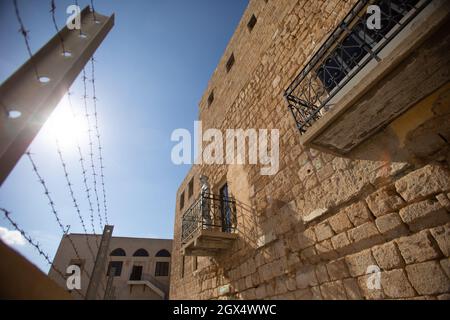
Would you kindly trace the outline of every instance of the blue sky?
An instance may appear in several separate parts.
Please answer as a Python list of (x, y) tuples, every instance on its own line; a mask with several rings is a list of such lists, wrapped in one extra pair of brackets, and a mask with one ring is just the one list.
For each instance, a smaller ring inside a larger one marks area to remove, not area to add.
[[(103, 14), (116, 13), (115, 26), (95, 54), (99, 126), (102, 138), (106, 191), (109, 221), (115, 226), (114, 235), (140, 237), (172, 238), (176, 190), (189, 169), (187, 165), (177, 166), (171, 163), (170, 154), (174, 143), (169, 138), (175, 128), (187, 128), (192, 131), (198, 112), (198, 102), (248, 3), (246, 0), (140, 0), (95, 0), (96, 10)], [(52, 214), (48, 203), (27, 159), (23, 157), (0, 189), (0, 205), (13, 213), (13, 218), (53, 257), (62, 234)], [(64, 225), (71, 225), (70, 232), (83, 232), (71, 201), (57, 153), (51, 125), (46, 124), (30, 147), (38, 167), (47, 184)], [(27, 59), (27, 52), (16, 21), (11, 0), (0, 0), (0, 37), (3, 46), (0, 52), (0, 78), (2, 82)], [(50, 1), (17, 0), (24, 23), (30, 34), (31, 47), (34, 53), (55, 34), (49, 11)], [(62, 140), (62, 150), (80, 207), (86, 224), (90, 225), (88, 205), (82, 182), (75, 141)], [(31, 246), (19, 244), (12, 246), (46, 272), (49, 267)], [(82, 110), (82, 83), (79, 77), (72, 86), (74, 107), (77, 112)], [(74, 1), (57, 0), (57, 25), (62, 26), (66, 19), (65, 8)], [(86, 131), (82, 129), (80, 138), (82, 150), (89, 165)], [(54, 112), (62, 114), (67, 113), (67, 103), (65, 99)], [(0, 217), (0, 227), (11, 229), (7, 221)], [(78, 0), (83, 8), (89, 0)], [(62, 118), (52, 115), (53, 124)], [(98, 220), (95, 214), (96, 230), (99, 233)], [(90, 77), (90, 64), (85, 70)], [(77, 116), (78, 121), (84, 121), (83, 117)], [(99, 188), (100, 201), (103, 194)], [(88, 178), (93, 183), (90, 172)]]

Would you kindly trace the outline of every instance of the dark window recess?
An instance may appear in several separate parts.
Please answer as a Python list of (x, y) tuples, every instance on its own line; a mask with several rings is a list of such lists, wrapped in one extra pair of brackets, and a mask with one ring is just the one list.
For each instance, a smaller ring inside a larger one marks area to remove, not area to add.
[(193, 271), (196, 271), (198, 267), (198, 263), (197, 256), (193, 256), (192, 259), (193, 257), (193, 267), (192, 265)]
[(229, 72), (233, 66), (235, 61), (234, 54), (231, 54), (231, 55), (226, 64), (226, 71)]
[(118, 277), (121, 275), (123, 263), (122, 261), (110, 261), (108, 267), (108, 273), (107, 273), (109, 276), (113, 268), (115, 269), (115, 271), (113, 275), (116, 277)]
[(141, 257), (145, 256), (149, 256), (148, 252), (147, 251), (147, 250), (141, 248), (141, 249), (136, 250), (136, 251), (133, 255), (133, 256), (137, 256)]
[(137, 281), (141, 280), (142, 276), (142, 272), (143, 268), (142, 266), (133, 266), (132, 271), (130, 275), (130, 279), (128, 280)]
[(169, 274), (169, 262), (156, 262), (155, 275), (156, 276), (168, 276)]
[(184, 277), (185, 265), (185, 257), (183, 254), (181, 261), (182, 259), (180, 269), (180, 277), (182, 278)]
[(160, 250), (156, 253), (155, 257), (169, 257), (171, 256), (169, 251), (166, 250), (166, 249), (162, 249)]
[(231, 232), (232, 223), (231, 222), (232, 214), (230, 204), (230, 200), (228, 190), (228, 185), (226, 184), (221, 187), (219, 192), (220, 194), (221, 203), (220, 206), (221, 212), (222, 228), (222, 232)]
[(209, 96), (207, 101), (208, 105), (208, 107), (213, 103), (214, 99), (214, 91), (212, 91)]
[(184, 197), (185, 197), (184, 191), (183, 191), (180, 197), (180, 208), (181, 210), (184, 206), (184, 199), (185, 201)]
[(188, 186), (188, 198), (190, 199), (193, 195), (193, 178), (192, 178), (189, 183)]
[(249, 21), (247, 25), (248, 28), (250, 32), (252, 31), (257, 22), (257, 18), (254, 16), (256, 15), (252, 15), (252, 16)]
[(110, 253), (110, 256), (126, 256), (126, 252), (121, 248), (118, 248), (114, 250)]

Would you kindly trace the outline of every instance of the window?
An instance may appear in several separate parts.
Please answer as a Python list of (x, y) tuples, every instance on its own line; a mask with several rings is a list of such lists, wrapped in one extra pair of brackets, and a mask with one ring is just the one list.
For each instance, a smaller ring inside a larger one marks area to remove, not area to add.
[(113, 276), (118, 278), (121, 274), (123, 263), (122, 261), (110, 261), (108, 267), (108, 273), (106, 274), (110, 275), (112, 271), (113, 268), (114, 270)]
[(192, 259), (192, 270), (195, 271), (197, 270), (198, 264), (197, 256), (193, 256)]
[(184, 276), (185, 264), (185, 257), (183, 254), (182, 258), (180, 270), (181, 270), (180, 275), (181, 278), (185, 277)]
[(362, 19), (349, 30), (348, 34), (337, 47), (336, 49), (329, 54), (322, 65), (317, 71), (317, 75), (327, 91), (330, 92), (341, 83), (342, 80), (352, 73), (354, 67), (359, 67), (363, 58), (369, 54), (386, 36), (400, 21), (410, 11), (410, 7), (415, 5), (418, 1), (417, 0), (407, 1), (394, 0), (390, 1), (379, 1), (379, 5), (382, 17), (381, 22), (381, 29), (377, 29), (371, 30), (367, 28), (367, 19)]
[(141, 248), (141, 249), (136, 250), (134, 254), (132, 255), (135, 256), (142, 257), (146, 257), (150, 255), (148, 254), (147, 250)]
[(118, 249), (114, 249), (110, 254), (110, 256), (126, 256), (126, 252), (121, 248), (116, 248)]
[(169, 274), (169, 262), (156, 262), (155, 275), (156, 276), (168, 276)]
[(188, 198), (190, 199), (193, 195), (193, 186), (194, 188), (193, 184), (194, 180), (193, 182), (193, 178), (192, 178), (189, 183), (188, 186)]
[(234, 64), (235, 61), (234, 54), (232, 53), (226, 64), (226, 69), (227, 73), (229, 72)]
[(138, 266), (134, 265), (131, 272), (129, 280), (134, 281), (138, 281), (142, 279), (142, 274), (143, 268), (142, 266)]
[(219, 191), (221, 203), (220, 206), (221, 212), (222, 228), (222, 232), (231, 232), (232, 225), (231, 221), (232, 219), (232, 215), (231, 211), (229, 194), (228, 189), (228, 185), (225, 183), (220, 189)]
[(248, 28), (250, 32), (252, 31), (257, 22), (257, 18), (254, 16), (256, 15), (252, 15), (252, 16), (249, 21), (247, 25)]
[(169, 257), (171, 256), (170, 252), (165, 249), (161, 249), (163, 250), (159, 250), (156, 254), (155, 257)]
[(213, 103), (214, 99), (214, 91), (211, 91), (211, 92), (207, 100), (208, 106), (208, 107)]
[(184, 199), (185, 201), (184, 196), (184, 191), (183, 191), (180, 197), (180, 209), (183, 209), (184, 205)]

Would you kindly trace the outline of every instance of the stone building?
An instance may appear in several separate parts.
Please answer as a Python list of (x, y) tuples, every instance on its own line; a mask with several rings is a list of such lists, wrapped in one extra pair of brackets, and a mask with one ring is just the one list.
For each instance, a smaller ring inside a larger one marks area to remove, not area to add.
[[(450, 133), (450, 26), (448, 1), (388, 0), (379, 1), (333, 0), (251, 0), (198, 104), (203, 133), (208, 129), (279, 129), (279, 168), (275, 175), (261, 175), (261, 164), (222, 164), (194, 164), (177, 191), (170, 293), (170, 299), (387, 299), (395, 298), (448, 299), (450, 288), (450, 193), (449, 149)], [(367, 5), (377, 5), (381, 15), (381, 27), (369, 28), (372, 11)], [(208, 177), (206, 192), (201, 193), (200, 176)], [(212, 141), (203, 141), (204, 148)]]
[[(109, 299), (126, 300), (130, 299), (155, 300), (168, 299), (170, 279), (170, 265), (172, 245), (172, 240), (168, 239), (117, 237), (112, 236), (109, 244), (107, 260), (102, 274), (96, 299)], [(78, 265), (81, 269), (81, 292), (85, 297), (94, 265), (94, 258), (97, 254), (97, 245), (101, 239), (101, 235), (69, 234), (63, 237), (61, 241), (53, 261), (54, 266), (59, 270), (64, 271), (71, 265)], [(66, 277), (62, 278), (52, 267), (49, 272), (49, 277), (62, 287), (67, 290)], [(111, 278), (111, 289), (110, 294), (105, 296), (109, 274), (114, 274)], [(80, 295), (74, 290), (70, 290), (73, 299), (81, 299)], [(69, 241), (71, 240), (78, 252), (78, 257)]]

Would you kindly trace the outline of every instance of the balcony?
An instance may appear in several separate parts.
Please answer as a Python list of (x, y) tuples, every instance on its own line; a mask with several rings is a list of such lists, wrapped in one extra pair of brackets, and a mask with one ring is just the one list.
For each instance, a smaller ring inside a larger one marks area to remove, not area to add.
[[(380, 130), (417, 102), (430, 94), (448, 81), (448, 55), (445, 47), (449, 38), (445, 30), (448, 21), (449, 5), (446, 1), (416, 0), (360, 0), (331, 34), (286, 90), (285, 97), (300, 134), (302, 144), (338, 154), (345, 154)], [(378, 5), (381, 13), (381, 28), (369, 29), (367, 22), (372, 13), (367, 13), (368, 5)], [(435, 38), (437, 33), (441, 35), (442, 41)]]
[(182, 254), (190, 256), (212, 256), (217, 254), (222, 251), (230, 248), (237, 237), (236, 203), (232, 197), (223, 197), (212, 194), (202, 194), (191, 206), (184, 214), (182, 218), (182, 233), (181, 237), (182, 243)]

